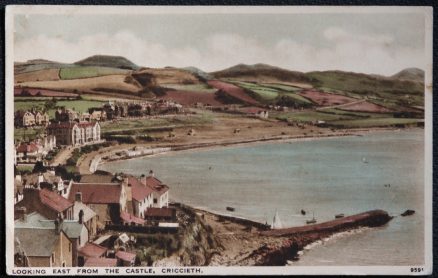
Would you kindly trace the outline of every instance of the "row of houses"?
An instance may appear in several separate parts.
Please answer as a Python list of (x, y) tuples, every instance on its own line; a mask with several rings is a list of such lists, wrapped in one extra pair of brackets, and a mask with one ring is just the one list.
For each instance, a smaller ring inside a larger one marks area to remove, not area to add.
[(15, 189), (15, 262), (17, 266), (107, 266), (113, 266), (130, 264), (134, 262), (135, 255), (121, 248), (115, 251), (115, 257), (109, 258), (108, 248), (91, 242), (101, 232), (105, 231), (106, 225), (131, 226), (139, 226), (157, 224), (161, 221), (171, 221), (175, 214), (174, 209), (168, 208), (169, 198), (169, 187), (153, 176), (153, 171), (148, 175), (137, 178), (132, 176), (102, 176), (92, 175), (84, 176), (80, 182), (64, 181), (52, 172), (16, 177)]
[(38, 138), (32, 141), (28, 142), (22, 142), (18, 143), (15, 147), (14, 158), (14, 164), (21, 163), (33, 163), (37, 161), (40, 161), (45, 158), (49, 152), (55, 149), (57, 144), (56, 140), (56, 136), (52, 135), (48, 135), (50, 136), (45, 136), (41, 138)]
[(39, 111), (34, 108), (30, 110), (19, 110), (15, 112), (14, 117), (14, 126), (17, 127), (24, 127), (41, 126), (45, 126), (49, 124), (50, 120), (48, 114), (44, 111)]

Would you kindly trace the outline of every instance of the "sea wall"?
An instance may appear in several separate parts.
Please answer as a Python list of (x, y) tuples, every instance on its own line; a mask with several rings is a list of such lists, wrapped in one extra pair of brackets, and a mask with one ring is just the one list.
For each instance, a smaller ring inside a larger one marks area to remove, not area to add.
[(318, 224), (282, 229), (278, 229), (260, 232), (260, 235), (272, 237), (284, 237), (285, 239), (281, 244), (269, 245), (264, 245), (253, 252), (248, 258), (256, 265), (263, 265), (276, 266), (285, 265), (288, 260), (296, 259), (298, 252), (311, 243), (328, 237), (336, 233), (356, 229), (362, 227), (374, 227), (381, 226), (389, 222), (392, 218), (386, 211), (380, 210), (375, 210)]

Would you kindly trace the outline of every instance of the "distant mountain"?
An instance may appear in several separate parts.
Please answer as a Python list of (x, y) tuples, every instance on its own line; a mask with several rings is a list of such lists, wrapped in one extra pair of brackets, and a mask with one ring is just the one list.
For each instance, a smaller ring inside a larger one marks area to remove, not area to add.
[(219, 71), (209, 73), (216, 78), (230, 78), (248, 80), (260, 80), (268, 82), (273, 82), (277, 81), (282, 82), (290, 82), (311, 83), (311, 81), (304, 73), (296, 71), (292, 71), (277, 67), (265, 64), (253, 64), (255, 65), (238, 64), (238, 65)]
[(126, 69), (136, 70), (140, 68), (138, 66), (129, 60), (125, 58), (120, 56), (100, 55), (94, 55), (74, 63), (75, 65), (86, 66), (95, 66), (108, 67)]
[(29, 60), (25, 62), (15, 62), (14, 65), (14, 73), (17, 74), (36, 71), (40, 70), (53, 69), (57, 69), (74, 66), (75, 65), (52, 61), (43, 59), (32, 59), (34, 60)]
[(419, 82), (424, 82), (424, 71), (418, 68), (407, 68), (391, 76), (392, 78), (402, 80), (407, 80)]

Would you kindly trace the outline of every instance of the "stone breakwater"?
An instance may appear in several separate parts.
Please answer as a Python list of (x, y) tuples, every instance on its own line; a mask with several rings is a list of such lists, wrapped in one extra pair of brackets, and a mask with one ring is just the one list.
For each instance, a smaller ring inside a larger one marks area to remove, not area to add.
[(285, 265), (288, 260), (292, 260), (297, 258), (297, 254), (307, 245), (314, 242), (328, 237), (334, 234), (363, 227), (376, 227), (384, 225), (389, 222), (392, 218), (386, 211), (380, 210), (374, 210), (318, 224), (281, 229), (277, 229), (259, 232), (260, 236), (275, 237), (280, 237), (285, 239), (283, 241), (272, 244), (266, 244), (253, 251), (246, 259), (250, 261), (255, 265), (266, 265), (273, 266)]

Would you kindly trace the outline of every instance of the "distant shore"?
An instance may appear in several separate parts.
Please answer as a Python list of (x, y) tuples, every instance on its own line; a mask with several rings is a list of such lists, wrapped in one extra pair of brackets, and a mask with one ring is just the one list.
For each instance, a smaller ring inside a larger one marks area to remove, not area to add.
[[(210, 150), (222, 147), (235, 146), (248, 146), (261, 144), (269, 142), (277, 143), (290, 142), (297, 142), (311, 140), (317, 140), (325, 138), (333, 138), (349, 136), (362, 136), (370, 133), (402, 130), (397, 128), (369, 128), (365, 129), (352, 129), (333, 132), (323, 134), (299, 135), (291, 135), (265, 136), (260, 138), (238, 139), (210, 142), (175, 144), (150, 144), (140, 145), (132, 144), (124, 148), (119, 145), (110, 147), (103, 152), (99, 152), (99, 157), (107, 157), (116, 152), (121, 152), (129, 150), (136, 146), (141, 146), (145, 148), (170, 148), (169, 151), (152, 154), (120, 157), (107, 160), (100, 160), (98, 165), (118, 161), (136, 159), (146, 157), (154, 157), (158, 155), (169, 155), (175, 153), (186, 152), (190, 152), (193, 150)], [(82, 159), (78, 165), (79, 169), (84, 169), (81, 164), (86, 163), (88, 159)], [(82, 171), (81, 174), (89, 174), (89, 171)], [(94, 156), (97, 154), (88, 154), (85, 156)], [(87, 163), (91, 164), (90, 159)]]

